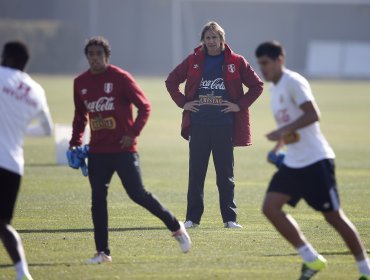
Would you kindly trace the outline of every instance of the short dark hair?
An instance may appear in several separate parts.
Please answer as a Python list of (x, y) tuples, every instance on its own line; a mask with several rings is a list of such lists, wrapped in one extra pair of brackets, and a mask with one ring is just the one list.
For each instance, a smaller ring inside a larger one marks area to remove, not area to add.
[(3, 65), (22, 70), (24, 69), (29, 59), (29, 53), (28, 48), (25, 43), (18, 41), (10, 41), (5, 44), (3, 48), (2, 57), (2, 65)]
[(107, 39), (101, 36), (96, 36), (98, 37), (93, 37), (88, 40), (85, 46), (84, 51), (85, 55), (87, 55), (89, 47), (94, 45), (96, 46), (100, 46), (103, 48), (105, 55), (109, 58), (111, 53), (111, 49), (109, 43)]
[(263, 43), (258, 46), (255, 52), (256, 57), (259, 58), (263, 56), (266, 56), (274, 60), (275, 60), (280, 56), (285, 56), (285, 51), (281, 44), (279, 42), (275, 41), (269, 41)]

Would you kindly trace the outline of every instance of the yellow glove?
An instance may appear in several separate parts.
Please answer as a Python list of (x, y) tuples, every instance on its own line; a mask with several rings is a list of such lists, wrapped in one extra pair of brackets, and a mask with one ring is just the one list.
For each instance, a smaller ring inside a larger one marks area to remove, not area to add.
[(295, 130), (294, 132), (290, 132), (286, 133), (283, 134), (283, 140), (285, 144), (290, 144), (298, 142), (300, 140), (300, 136)]

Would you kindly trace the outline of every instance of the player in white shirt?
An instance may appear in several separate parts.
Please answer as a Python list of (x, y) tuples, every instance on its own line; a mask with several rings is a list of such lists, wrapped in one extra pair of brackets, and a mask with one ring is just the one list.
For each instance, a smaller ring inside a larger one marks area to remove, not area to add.
[(33, 136), (47, 136), (51, 135), (53, 126), (44, 91), (41, 86), (31, 79), (31, 77), (23, 71), (27, 63), (29, 56), (27, 47), (22, 42), (9, 42), (4, 45), (1, 59), (0, 74), (0, 237), (15, 266), (16, 272), (16, 279), (19, 280), (33, 279), (29, 272), (21, 239), (15, 229), (10, 225), (19, 188), (24, 169), (23, 146), (23, 141), (25, 134)]
[(311, 279), (317, 272), (326, 267), (327, 260), (316, 251), (303, 234), (294, 218), (283, 211), (283, 205), (288, 204), (294, 207), (303, 198), (313, 209), (322, 212), (327, 222), (339, 233), (354, 256), (357, 262), (361, 280), (370, 280), (370, 268), (369, 259), (355, 227), (346, 216), (340, 206), (336, 183), (334, 161), (335, 155), (322, 133), (319, 124), (320, 113), (307, 80), (299, 74), (285, 68), (284, 64), (285, 54), (282, 46), (276, 40), (260, 44), (256, 50), (256, 55), (262, 74), (266, 80), (272, 82), (271, 89), (271, 106), (278, 128), (267, 134), (268, 140), (277, 142), (274, 152), (278, 154), (281, 147), (286, 146), (286, 153), (278, 171), (274, 174), (267, 191), (263, 205), (263, 213), (275, 227), (280, 234), (295, 247), (303, 260), (302, 271), (300, 280)]

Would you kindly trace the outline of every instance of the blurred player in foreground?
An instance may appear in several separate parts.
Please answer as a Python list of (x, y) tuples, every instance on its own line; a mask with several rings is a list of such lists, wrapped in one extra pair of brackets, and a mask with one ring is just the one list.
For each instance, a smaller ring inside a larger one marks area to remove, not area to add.
[[(15, 266), (16, 272), (16, 279), (19, 280), (33, 279), (28, 270), (28, 266), (20, 237), (14, 228), (10, 225), (24, 169), (23, 143), (25, 134), (32, 136), (49, 136), (52, 132), (52, 122), (44, 91), (41, 86), (37, 83), (27, 74), (23, 71), (28, 61), (29, 55), (26, 45), (20, 42), (9, 42), (5, 44), (2, 54), (0, 70), (0, 237)], [(33, 119), (35, 123), (30, 124)]]
[(313, 209), (322, 212), (327, 222), (339, 233), (354, 256), (357, 262), (361, 280), (370, 279), (370, 266), (368, 256), (355, 227), (347, 217), (341, 208), (336, 184), (334, 158), (335, 154), (321, 132), (319, 124), (320, 113), (307, 80), (297, 73), (289, 70), (284, 67), (285, 54), (283, 48), (277, 41), (262, 43), (256, 50), (256, 55), (262, 73), (266, 80), (272, 82), (271, 90), (271, 105), (273, 114), (279, 128), (267, 134), (268, 140), (277, 142), (275, 150), (276, 154), (285, 144), (287, 151), (282, 163), (270, 182), (263, 205), (263, 212), (281, 235), (296, 248), (303, 260), (300, 280), (310, 279), (319, 271), (326, 267), (328, 261), (315, 250), (302, 233), (296, 221), (282, 210), (284, 205), (288, 204), (294, 207), (303, 198)]
[[(127, 193), (132, 200), (146, 209), (163, 221), (180, 245), (181, 249), (185, 254), (190, 248), (191, 242), (183, 224), (176, 219), (171, 212), (164, 207), (150, 192), (146, 191), (142, 182), (140, 171), (139, 156), (137, 152), (137, 143), (136, 139), (139, 135), (147, 121), (151, 110), (150, 103), (131, 75), (127, 72), (108, 63), (111, 51), (108, 41), (101, 37), (93, 37), (87, 43), (84, 50), (90, 69), (78, 76), (74, 81), (74, 97), (75, 111), (72, 137), (70, 141), (70, 149), (74, 150), (82, 144), (83, 133), (88, 120), (90, 125), (91, 139), (89, 144), (88, 167), (88, 174), (92, 192), (92, 216), (94, 227), (94, 236), (97, 253), (88, 262), (93, 264), (112, 261), (108, 244), (108, 223), (107, 200), (108, 189), (113, 173), (117, 173)], [(137, 117), (133, 119), (133, 105), (138, 109)]]

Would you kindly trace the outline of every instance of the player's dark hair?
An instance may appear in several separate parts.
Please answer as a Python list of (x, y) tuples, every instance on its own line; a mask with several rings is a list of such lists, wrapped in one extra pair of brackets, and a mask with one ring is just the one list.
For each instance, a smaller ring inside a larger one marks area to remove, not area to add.
[(285, 56), (285, 51), (281, 44), (279, 42), (275, 41), (268, 41), (270, 42), (265, 42), (259, 45), (256, 50), (255, 53), (256, 57), (259, 58), (263, 56), (266, 56), (274, 60), (275, 60), (280, 56)]
[(93, 37), (88, 40), (85, 46), (84, 51), (84, 52), (86, 56), (88, 52), (88, 48), (91, 46), (100, 46), (102, 47), (107, 58), (109, 58), (111, 53), (111, 49), (108, 40), (103, 37), (99, 36), (95, 37)]
[(28, 48), (25, 43), (18, 41), (10, 41), (5, 44), (3, 48), (2, 57), (2, 65), (21, 70), (23, 71), (29, 59), (29, 53)]

